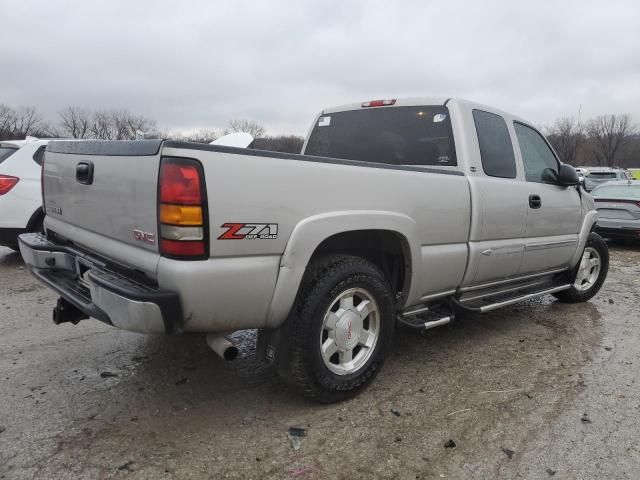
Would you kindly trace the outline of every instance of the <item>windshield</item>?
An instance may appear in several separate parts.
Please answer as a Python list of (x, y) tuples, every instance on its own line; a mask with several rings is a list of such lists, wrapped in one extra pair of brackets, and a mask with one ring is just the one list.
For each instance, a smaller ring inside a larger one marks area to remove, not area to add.
[(616, 177), (616, 173), (614, 172), (591, 172), (588, 177), (592, 177), (596, 179), (600, 179), (611, 178), (615, 179)]
[(415, 106), (413, 107), (396, 107), (366, 108), (329, 114), (320, 117), (310, 136), (306, 149), (304, 154), (399, 165), (431, 165), (456, 166), (455, 150), (448, 109), (443, 106)]
[(640, 185), (604, 185), (595, 189), (594, 189), (592, 193), (594, 197), (613, 199), (623, 198), (640, 199)]
[(18, 150), (18, 148), (14, 146), (6, 145), (0, 145), (0, 163), (1, 163)]

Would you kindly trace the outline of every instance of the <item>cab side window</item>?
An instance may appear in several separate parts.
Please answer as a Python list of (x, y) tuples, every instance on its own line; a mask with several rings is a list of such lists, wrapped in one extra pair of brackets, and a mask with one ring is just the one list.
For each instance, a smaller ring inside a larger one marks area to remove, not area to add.
[(517, 173), (513, 147), (505, 120), (501, 116), (480, 110), (473, 110), (473, 116), (479, 144), (483, 171), (489, 176), (505, 178), (515, 178)]
[(545, 183), (549, 183), (553, 184), (557, 183), (558, 167), (558, 162), (554, 154), (542, 136), (534, 129), (518, 122), (514, 122), (514, 127), (518, 140), (525, 170), (525, 179), (530, 182)]

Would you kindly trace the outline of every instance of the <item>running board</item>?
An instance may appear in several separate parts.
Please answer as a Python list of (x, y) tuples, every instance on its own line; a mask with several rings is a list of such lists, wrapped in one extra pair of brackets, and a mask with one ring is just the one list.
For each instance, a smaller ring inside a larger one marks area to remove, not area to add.
[(546, 295), (569, 289), (572, 284), (562, 284), (549, 288), (506, 299), (478, 307), (470, 306), (456, 299), (453, 300), (456, 306), (464, 310), (481, 313), (487, 312), (518, 303)]

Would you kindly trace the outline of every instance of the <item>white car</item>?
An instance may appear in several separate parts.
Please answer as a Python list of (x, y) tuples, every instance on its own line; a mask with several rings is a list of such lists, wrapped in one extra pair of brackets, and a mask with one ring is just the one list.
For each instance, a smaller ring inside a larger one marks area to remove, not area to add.
[(17, 250), (17, 238), (20, 233), (41, 231), (44, 215), (42, 211), (41, 178), (41, 165), (44, 151), (49, 140), (42, 140), (32, 137), (28, 137), (24, 140), (14, 140), (0, 141), (0, 245), (11, 247)]

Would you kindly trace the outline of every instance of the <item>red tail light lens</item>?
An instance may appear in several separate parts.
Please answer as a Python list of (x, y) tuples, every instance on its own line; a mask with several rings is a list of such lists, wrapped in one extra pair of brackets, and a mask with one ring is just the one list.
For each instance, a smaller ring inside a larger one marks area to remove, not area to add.
[(160, 243), (160, 247), (163, 254), (176, 257), (202, 257), (205, 253), (205, 246), (203, 241), (181, 241), (161, 239)]
[(7, 193), (18, 183), (19, 179), (20, 178), (16, 177), (5, 175), (0, 175), (0, 195), (3, 195)]
[(202, 201), (201, 185), (199, 169), (194, 165), (186, 163), (173, 163), (163, 162), (160, 177), (160, 202), (165, 203), (188, 205), (200, 205)]
[(158, 231), (160, 239), (159, 244), (161, 254), (168, 257), (183, 259), (203, 259), (208, 257), (208, 229), (206, 191), (202, 166), (198, 161), (190, 159), (166, 157), (161, 160), (159, 180)]

